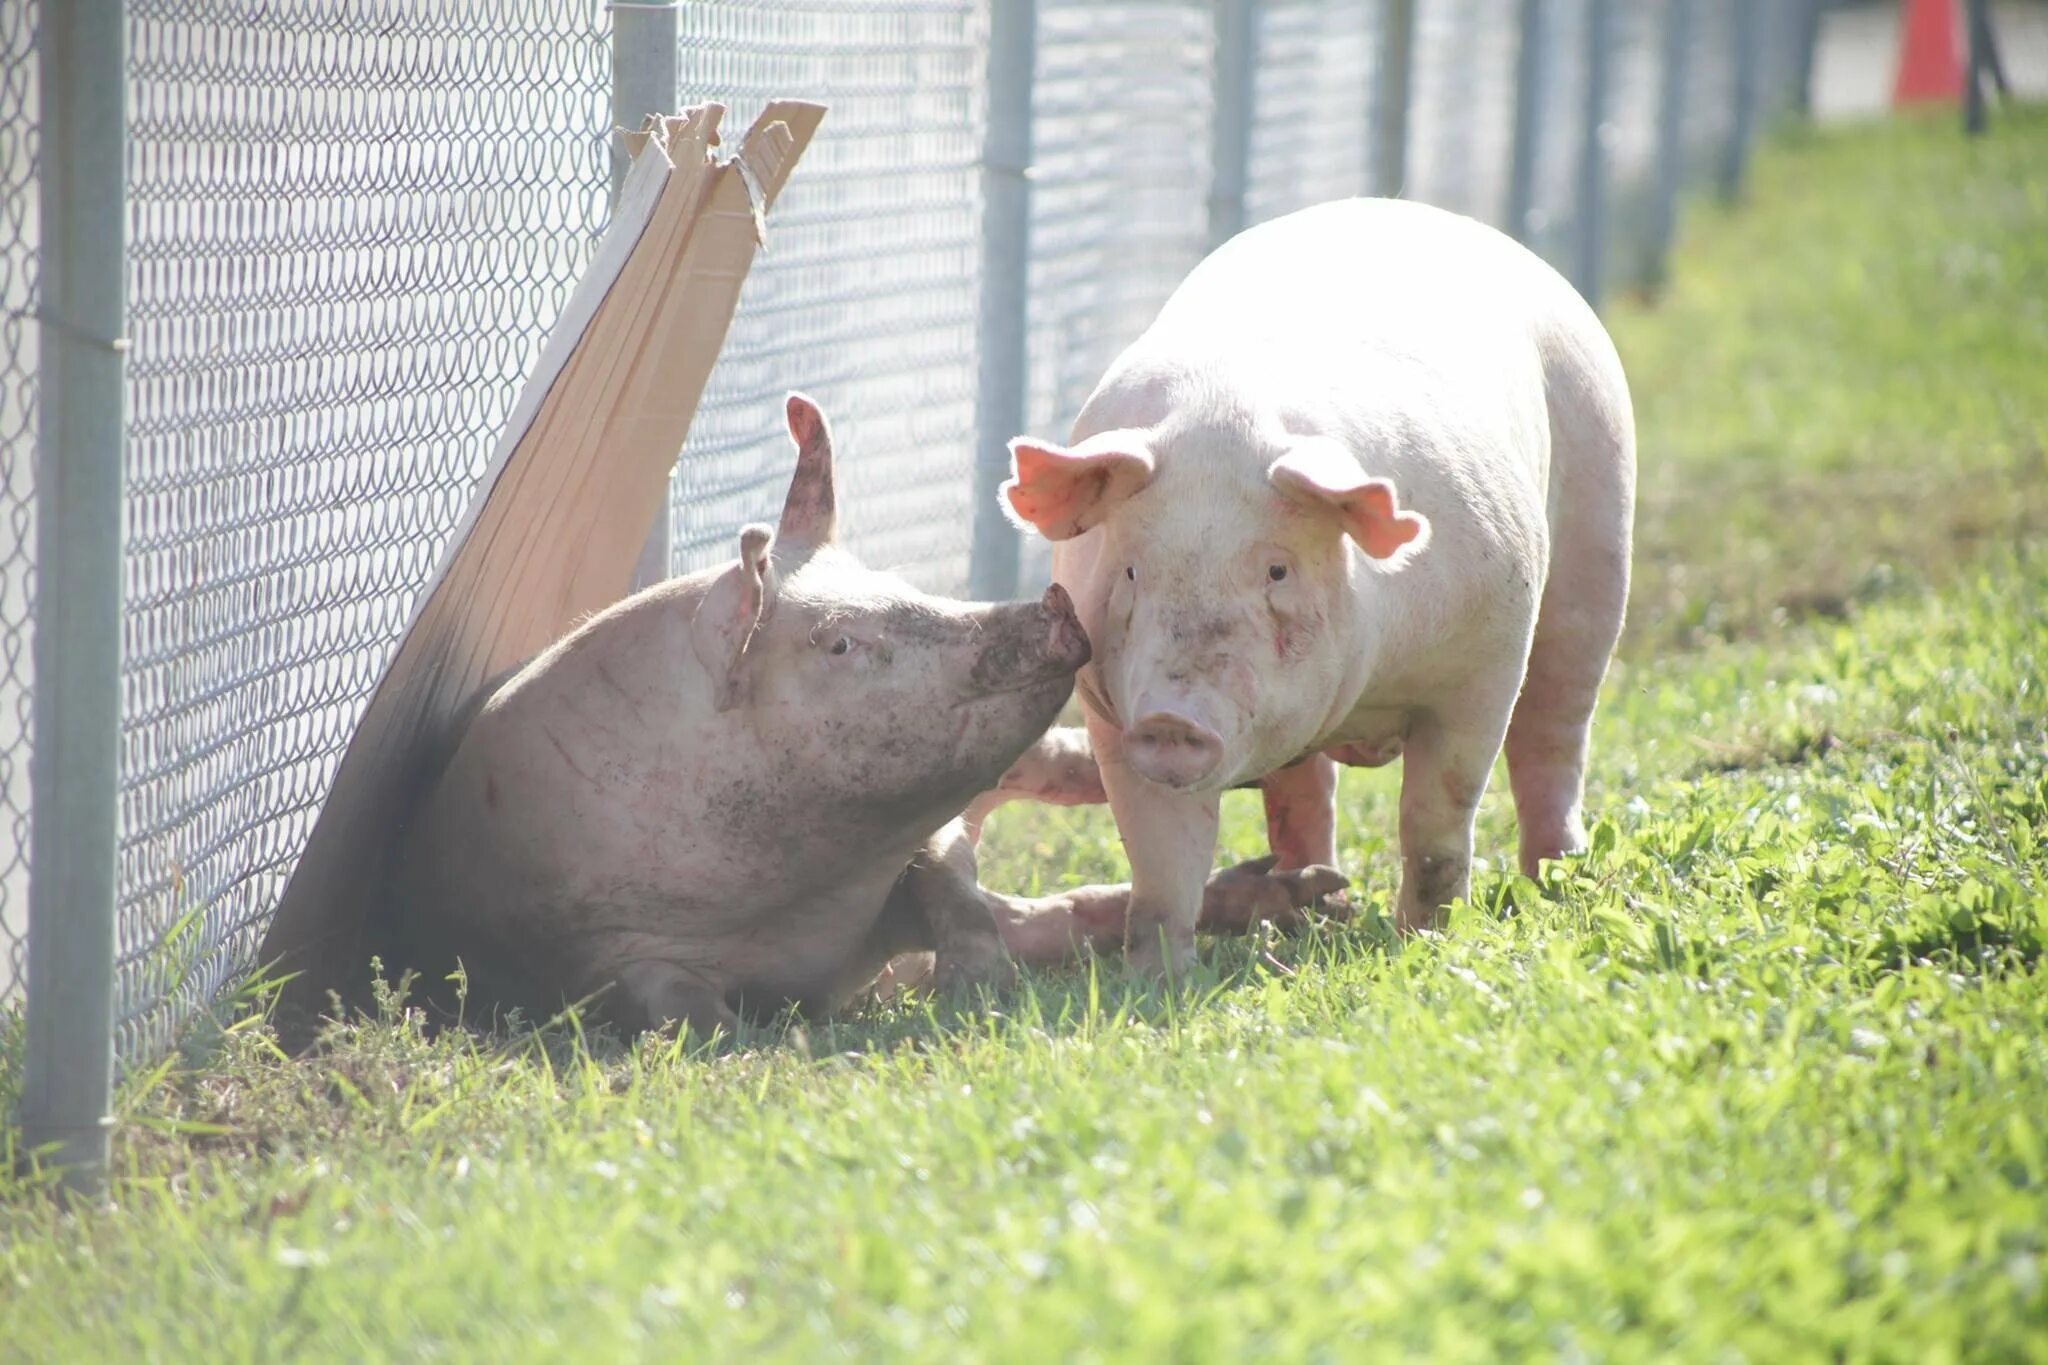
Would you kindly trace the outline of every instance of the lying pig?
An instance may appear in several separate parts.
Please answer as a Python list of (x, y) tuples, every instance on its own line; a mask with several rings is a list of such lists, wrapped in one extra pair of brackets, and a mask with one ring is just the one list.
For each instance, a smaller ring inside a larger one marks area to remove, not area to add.
[(1352, 199), (1305, 210), (1242, 233), (1199, 265), (1103, 379), (1076, 420), (1070, 447), (1020, 438), (1004, 496), (1016, 518), (1054, 541), (1053, 578), (1072, 594), (1095, 651), (1077, 686), (1104, 788), (1132, 863), (1128, 934), (1153, 970), (1172, 970), (1190, 952), (1225, 788), (1258, 781), (1279, 869), (1333, 863), (1336, 765), (1401, 762), (1399, 927), (1421, 929), (1468, 891), (1475, 809), (1505, 743), (1525, 871), (1583, 845), (1582, 778), (1595, 699), (1623, 618), (1629, 575), (1635, 457), (1630, 397), (1615, 350), (1594, 314), (1561, 277), (1513, 240), (1472, 220), (1409, 202)]
[(743, 529), (736, 562), (656, 586), (594, 617), (482, 699), (401, 840), (382, 954), (436, 988), (460, 959), (473, 1008), (521, 1006), (538, 1013), (595, 995), (598, 1011), (628, 1033), (678, 1020), (703, 1035), (788, 1005), (828, 1010), (868, 983), (894, 954), (930, 949), (940, 986), (1003, 982), (1013, 971), (975, 879), (971, 847), (956, 817), (1038, 741), (1068, 697), (1090, 649), (1063, 588), (1025, 605), (965, 605), (921, 594), (836, 548), (832, 447), (824, 417), (806, 398), (791, 396), (786, 415), (800, 455), (778, 528)]

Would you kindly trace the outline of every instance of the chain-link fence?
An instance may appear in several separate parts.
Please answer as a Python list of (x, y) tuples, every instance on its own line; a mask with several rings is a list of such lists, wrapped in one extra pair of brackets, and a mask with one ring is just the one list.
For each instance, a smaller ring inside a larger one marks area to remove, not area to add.
[[(741, 522), (772, 515), (789, 465), (778, 400), (792, 386), (814, 393), (837, 424), (846, 472), (842, 514), (853, 549), (936, 590), (962, 590), (978, 557), (1020, 553), (977, 533), (976, 463), (990, 447), (990, 385), (1010, 386), (1032, 430), (1058, 436), (1104, 369), (1228, 223), (1252, 223), (1328, 198), (1393, 188), (1509, 226), (1588, 289), (1653, 273), (1679, 187), (1735, 168), (1760, 120), (1785, 107), (1801, 75), (1806, 0), (1025, 0), (1031, 53), (1000, 49), (1019, 0), (708, 0), (678, 9), (674, 103), (720, 99), (741, 127), (771, 94), (820, 99), (832, 110), (775, 213), (671, 487), (671, 567), (682, 571), (723, 559)], [(613, 11), (592, 0), (128, 0), (128, 364), (118, 836), (117, 1046), (130, 1064), (160, 1054), (188, 1016), (243, 972), (369, 693), (470, 494), (517, 388), (606, 218)], [(38, 0), (0, 3), (0, 813), (0, 1010), (19, 1011), (27, 927), (38, 211)], [(993, 118), (988, 76), (1013, 55), (1029, 64), (1030, 199), (1021, 261), (992, 257), (985, 194)], [(1026, 340), (1016, 374), (989, 374), (986, 277), (1020, 269)], [(1218, 108), (1244, 113), (1242, 137), (1218, 128)]]
[(820, 97), (831, 107), (825, 125), (773, 212), (767, 243), (744, 284), (741, 306), (693, 424), (671, 493), (675, 570), (689, 571), (733, 556), (735, 531), (746, 520), (772, 519), (788, 482), (788, 440), (779, 423), (781, 395), (794, 388), (811, 394), (832, 419), (845, 462), (841, 517), (847, 533), (873, 561), (933, 588), (958, 588), (967, 575), (967, 540), (954, 532), (970, 520), (978, 254), (977, 154), (986, 16), (971, 0), (907, 0), (903, 3), (690, 5), (680, 15), (679, 77), (681, 102), (720, 101), (747, 118), (773, 95)]
[(599, 15), (581, 6), (477, 0), (224, 4), (211, 0), (129, 0), (131, 230), (119, 882), (117, 1040), (124, 1057), (161, 1050), (183, 1014), (244, 966), (374, 682), (465, 503), (541, 338), (573, 283), (605, 213), (610, 60)]

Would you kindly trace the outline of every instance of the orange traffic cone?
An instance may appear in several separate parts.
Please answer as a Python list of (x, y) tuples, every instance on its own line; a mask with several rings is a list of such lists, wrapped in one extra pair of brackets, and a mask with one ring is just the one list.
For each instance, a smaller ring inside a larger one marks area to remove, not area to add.
[(1962, 62), (1956, 15), (1956, 0), (1901, 0), (1897, 70), (1892, 99), (1894, 106), (1931, 102), (1955, 102), (1963, 92)]

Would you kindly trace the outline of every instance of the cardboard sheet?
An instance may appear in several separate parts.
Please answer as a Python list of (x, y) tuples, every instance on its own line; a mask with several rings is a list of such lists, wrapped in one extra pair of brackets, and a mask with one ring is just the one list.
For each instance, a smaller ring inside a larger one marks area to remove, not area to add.
[(548, 338), (475, 495), (363, 715), (263, 941), (259, 960), (276, 973), (294, 973), (281, 998), (280, 1027), (301, 1034), (336, 989), (348, 996), (368, 954), (363, 930), (382, 893), (393, 839), (466, 703), (482, 686), (541, 651), (581, 618), (629, 594), (636, 557), (663, 503), (670, 472), (728, 328), (770, 207), (825, 113), (816, 103), (770, 103), (730, 156), (715, 151), (722, 106), (706, 104), (628, 135), (635, 157), (606, 234)]

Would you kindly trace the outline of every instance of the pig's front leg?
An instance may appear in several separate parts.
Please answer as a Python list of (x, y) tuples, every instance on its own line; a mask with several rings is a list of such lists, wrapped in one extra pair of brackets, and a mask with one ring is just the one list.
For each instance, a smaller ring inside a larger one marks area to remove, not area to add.
[(608, 1012), (614, 1023), (628, 1038), (676, 1022), (701, 1041), (708, 1041), (721, 1032), (727, 1045), (738, 1037), (741, 1020), (718, 984), (706, 976), (671, 962), (644, 959), (627, 964), (616, 976), (616, 997)]
[(979, 986), (1001, 991), (1015, 984), (1016, 972), (989, 906), (978, 886), (974, 848), (958, 820), (941, 829), (906, 869), (891, 895), (892, 909), (899, 902), (923, 923), (934, 958), (930, 981), (934, 989), (944, 992), (960, 992)]
[(1087, 724), (1103, 783), (1133, 873), (1125, 935), (1130, 960), (1136, 968), (1158, 978), (1179, 974), (1192, 962), (1197, 921), (1217, 843), (1220, 797), (1216, 792), (1183, 792), (1142, 779), (1125, 764), (1119, 728), (1091, 715)]
[[(1404, 870), (1396, 910), (1396, 928), (1404, 934), (1442, 927), (1445, 909), (1456, 900), (1469, 897), (1474, 820), (1500, 746), (1506, 719), (1505, 708), (1486, 708), (1478, 714), (1499, 716), (1490, 726), (1457, 728), (1436, 716), (1416, 720), (1405, 742), (1400, 803), (1400, 839)], [(1468, 716), (1474, 713), (1451, 708), (1450, 714)]]

